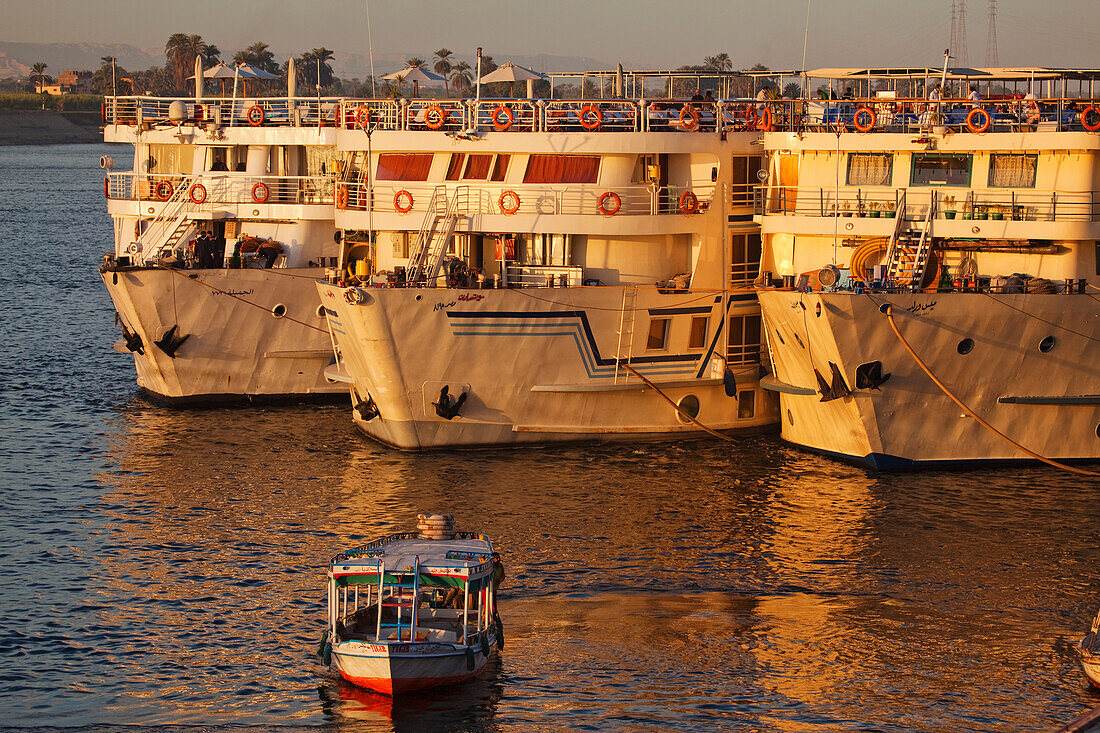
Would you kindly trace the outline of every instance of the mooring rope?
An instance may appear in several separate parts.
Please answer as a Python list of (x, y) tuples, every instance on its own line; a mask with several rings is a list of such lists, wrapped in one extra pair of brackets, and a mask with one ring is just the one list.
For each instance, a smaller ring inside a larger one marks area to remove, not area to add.
[(723, 440), (733, 442), (733, 438), (723, 434), (705, 425), (688, 413), (682, 408), (650, 380), (629, 365), (620, 361), (620, 366), (636, 376), (648, 387), (652, 389), (661, 397), (676, 409), (678, 413), (682, 415), (691, 422), (707, 433)]
[(983, 419), (973, 410), (959, 399), (943, 382), (938, 379), (911, 346), (899, 330), (895, 322), (892, 311), (892, 306), (888, 304), (884, 313), (894, 333), (906, 350), (930, 379), (954, 402), (981, 425), (1023, 453), (1051, 466), (1081, 475), (1100, 476), (1099, 473), (1067, 465), (1045, 457), (1026, 448), (999, 431)]

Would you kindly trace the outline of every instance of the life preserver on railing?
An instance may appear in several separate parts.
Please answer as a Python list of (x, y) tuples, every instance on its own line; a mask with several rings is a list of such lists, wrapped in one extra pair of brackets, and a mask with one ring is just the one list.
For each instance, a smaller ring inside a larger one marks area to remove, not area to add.
[(262, 204), (268, 200), (270, 193), (269, 187), (262, 182), (256, 182), (251, 189), (251, 196), (254, 202)]
[(973, 133), (984, 133), (990, 128), (991, 122), (991, 116), (989, 112), (979, 107), (975, 107), (967, 114), (966, 121), (966, 125), (969, 131)]
[(200, 104), (194, 104), (194, 119), (197, 121), (201, 121), (205, 119), (205, 110), (204, 105)]
[(425, 124), (428, 129), (433, 130), (440, 130), (444, 125), (447, 118), (447, 113), (438, 105), (433, 104), (426, 109), (425, 116)]
[(679, 115), (679, 119), (681, 127), (686, 130), (691, 131), (698, 129), (700, 116), (699, 111), (689, 104), (685, 104), (681, 109)]
[(154, 192), (157, 198), (161, 201), (168, 201), (172, 196), (174, 192), (174, 188), (171, 182), (162, 180), (155, 184)]
[(695, 213), (698, 211), (699, 203), (698, 197), (691, 191), (686, 191), (681, 194), (678, 202), (680, 210), (686, 215), (690, 215)]
[(760, 114), (758, 119), (757, 128), (760, 131), (772, 131), (772, 112), (770, 108), (765, 107)]
[(104, 179), (104, 195), (105, 199), (110, 199), (109, 190), (109, 180), (106, 176)]
[(500, 196), (498, 200), (498, 205), (501, 212), (506, 215), (511, 215), (516, 213), (520, 209), (521, 200), (518, 194), (514, 191), (510, 190), (506, 190)]
[(579, 122), (582, 128), (586, 130), (593, 131), (598, 129), (602, 122), (602, 111), (597, 107), (593, 105), (586, 105), (577, 112)]
[(860, 107), (854, 113), (852, 119), (852, 123), (856, 130), (864, 133), (869, 132), (874, 128), (877, 121), (877, 116), (874, 110), (868, 107)]
[(204, 203), (207, 197), (207, 191), (204, 185), (200, 183), (196, 183), (189, 188), (188, 195), (192, 203), (196, 204), (200, 204)]
[(106, 108), (106, 103), (102, 102), (100, 106), (100, 110), (101, 124), (106, 124), (107, 119)]
[[(498, 131), (507, 131), (513, 123), (514, 119), (514, 112), (508, 107), (503, 104), (499, 104), (494, 110), (492, 114), (492, 121), (494, 128)], [(501, 122), (501, 116), (505, 119)]]
[(368, 105), (364, 104), (359, 106), (354, 115), (355, 123), (362, 129), (367, 129), (370, 121), (370, 110)]
[[(1100, 130), (1100, 108), (1094, 105), (1089, 105), (1083, 109), (1080, 116), (1082, 127), (1087, 131), (1094, 132)], [(1089, 122), (1090, 117), (1095, 121)]]
[(343, 210), (347, 208), (348, 198), (348, 192), (346, 186), (337, 186), (335, 200), (336, 198), (336, 205), (338, 209)]
[(621, 198), (614, 192), (609, 191), (600, 195), (598, 202), (598, 208), (601, 214), (608, 216), (613, 216), (621, 209)]
[(265, 120), (265, 113), (262, 107), (258, 105), (253, 105), (246, 111), (246, 119), (251, 126), (261, 126)]
[(757, 123), (758, 117), (757, 111), (754, 107), (750, 106), (745, 109), (744, 122), (747, 129), (755, 128)]
[[(403, 189), (397, 192), (394, 196), (394, 208), (398, 213), (405, 214), (409, 213), (412, 209), (414, 205), (414, 199), (412, 195), (409, 191)], [(407, 201), (407, 204), (403, 204), (403, 201)]]

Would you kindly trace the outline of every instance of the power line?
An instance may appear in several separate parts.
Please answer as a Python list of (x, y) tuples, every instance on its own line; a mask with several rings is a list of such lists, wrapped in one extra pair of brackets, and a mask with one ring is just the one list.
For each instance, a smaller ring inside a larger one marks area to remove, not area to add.
[(996, 6), (997, 0), (989, 0), (989, 11), (986, 52), (986, 65), (989, 67), (995, 67), (999, 66), (997, 45), (996, 26)]
[(955, 54), (957, 65), (963, 67), (969, 66), (968, 53), (968, 45), (966, 29), (966, 0), (957, 0), (958, 5), (957, 10), (957, 46), (951, 49)]

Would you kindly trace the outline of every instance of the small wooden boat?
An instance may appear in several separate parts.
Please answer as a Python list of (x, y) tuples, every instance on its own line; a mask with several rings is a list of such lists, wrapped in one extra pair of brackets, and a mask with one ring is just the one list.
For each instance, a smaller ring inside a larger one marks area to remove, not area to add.
[(488, 537), (481, 533), (455, 532), (450, 515), (419, 515), (418, 532), (391, 535), (334, 556), (328, 572), (328, 629), (321, 645), (324, 662), (333, 664), (346, 681), (390, 696), (459, 682), (477, 674), (503, 643), (503, 628), (496, 610), (496, 587), (503, 575), (503, 566)]
[(1100, 636), (1098, 632), (1100, 628), (1100, 613), (1098, 613), (1092, 624), (1090, 632), (1084, 638), (1077, 647), (1077, 651), (1081, 655), (1084, 672), (1093, 686), (1100, 688)]

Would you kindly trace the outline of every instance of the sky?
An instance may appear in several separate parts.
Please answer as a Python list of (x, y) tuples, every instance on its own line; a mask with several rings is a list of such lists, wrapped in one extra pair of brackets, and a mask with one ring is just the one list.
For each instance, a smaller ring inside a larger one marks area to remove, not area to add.
[[(338, 52), (368, 54), (367, 13), (369, 8), (374, 53), (429, 58), (443, 46), (468, 59), (480, 44), (499, 64), (513, 55), (532, 56), (540, 54), (592, 58), (612, 66), (657, 69), (702, 62), (703, 57), (725, 51), (739, 69), (761, 62), (774, 69), (801, 69), (808, 5), (809, 15), (806, 67), (938, 65), (950, 34), (950, 0), (569, 0), (93, 0), (0, 0), (6, 22), (0, 40), (39, 43), (62, 42), (124, 43), (159, 50), (172, 32), (198, 33), (227, 55), (257, 40), (267, 42), (279, 58), (322, 46)], [(999, 65), (1100, 67), (1100, 0), (996, 0)], [(989, 0), (968, 0), (966, 21), (969, 66), (985, 66)]]

